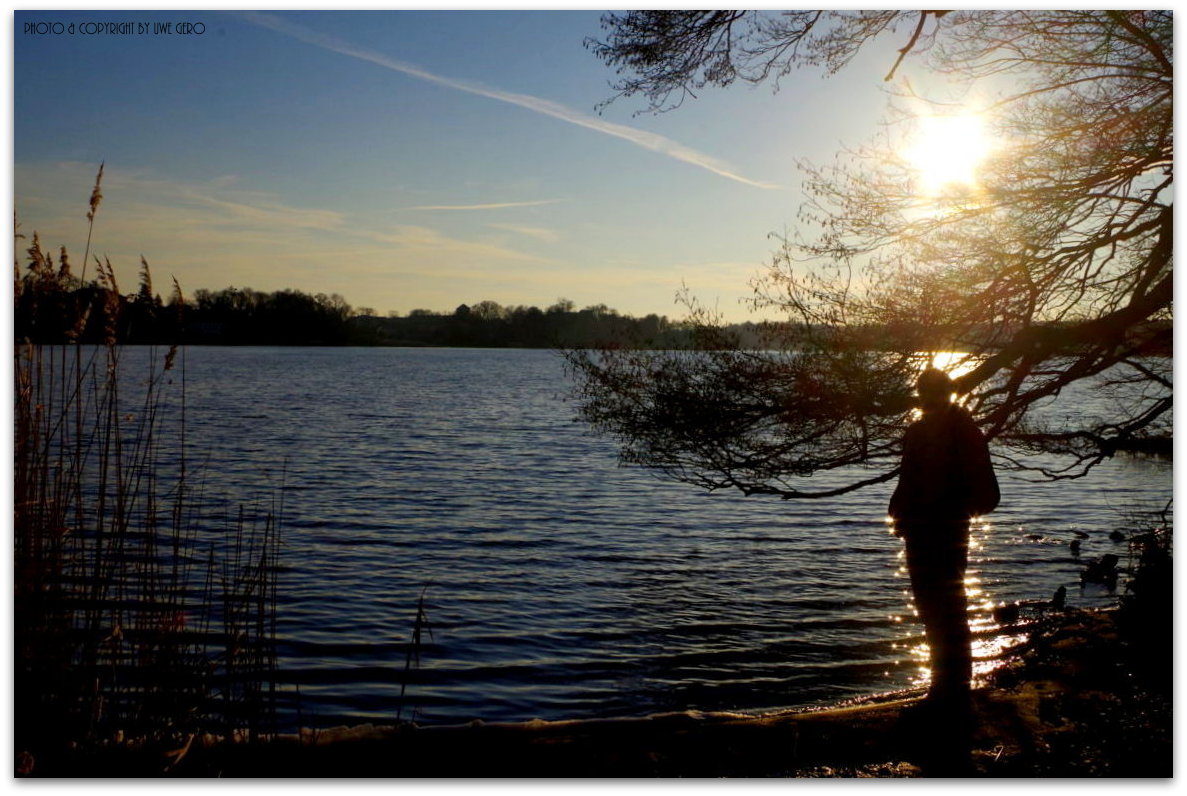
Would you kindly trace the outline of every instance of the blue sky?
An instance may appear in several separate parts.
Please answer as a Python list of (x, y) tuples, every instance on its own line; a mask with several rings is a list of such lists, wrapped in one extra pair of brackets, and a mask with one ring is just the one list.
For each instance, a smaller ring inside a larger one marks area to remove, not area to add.
[[(86, 204), (100, 160), (107, 162), (93, 251), (115, 263), (126, 293), (134, 289), (141, 254), (151, 263), (159, 287), (175, 276), (186, 292), (230, 286), (342, 294), (353, 306), (405, 313), (418, 307), (441, 311), (482, 300), (544, 307), (565, 296), (580, 307), (601, 302), (628, 314), (681, 314), (673, 299), (682, 286), (733, 320), (744, 319), (748, 282), (778, 245), (770, 236), (794, 226), (802, 195), (795, 159), (828, 160), (843, 144), (858, 145), (872, 136), (887, 104), (882, 82), (895, 42), (865, 54), (834, 79), (806, 71), (786, 77), (778, 94), (766, 86), (711, 90), (668, 114), (640, 114), (642, 99), (620, 99), (599, 114), (595, 107), (611, 95), (612, 70), (583, 48), (584, 37), (600, 35), (600, 11), (268, 12), (249, 14), (206, 10), (190, 12), (16, 12), (14, 22), (14, 203), (22, 231), (81, 257), (86, 235)], [(147, 23), (148, 33), (82, 34), (83, 22)], [(75, 33), (26, 33), (25, 22), (75, 23)], [(200, 23), (201, 35), (153, 33), (151, 25)]]

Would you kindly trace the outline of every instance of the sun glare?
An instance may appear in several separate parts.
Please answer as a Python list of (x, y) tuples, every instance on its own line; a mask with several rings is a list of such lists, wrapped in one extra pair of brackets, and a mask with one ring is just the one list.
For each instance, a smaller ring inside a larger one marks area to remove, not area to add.
[(905, 154), (915, 173), (920, 192), (929, 196), (937, 195), (950, 186), (974, 187), (977, 183), (977, 169), (990, 151), (991, 141), (985, 129), (983, 118), (975, 112), (948, 116), (923, 116), (918, 119), (919, 127), (912, 144)]
[(954, 380), (970, 372), (980, 363), (981, 359), (963, 352), (951, 351), (941, 351), (932, 353), (930, 366), (944, 371)]

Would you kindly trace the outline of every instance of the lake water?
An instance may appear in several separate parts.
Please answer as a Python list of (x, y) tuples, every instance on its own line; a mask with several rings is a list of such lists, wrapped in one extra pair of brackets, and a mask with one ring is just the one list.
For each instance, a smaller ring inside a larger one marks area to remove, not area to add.
[[(283, 495), (278, 660), (285, 721), (313, 726), (392, 721), (400, 706), (407, 645), (422, 592), (432, 634), (407, 685), (402, 716), (424, 723), (606, 717), (684, 710), (769, 711), (912, 687), (920, 677), (920, 629), (912, 620), (897, 542), (882, 524), (890, 485), (823, 501), (792, 502), (727, 493), (710, 494), (617, 464), (613, 443), (574, 421), (561, 360), (554, 352), (532, 350), (196, 348), (186, 351), (186, 417), (192, 460), (201, 459), (205, 495), (233, 506)], [(1108, 539), (1129, 509), (1161, 508), (1172, 491), (1170, 464), (1118, 458), (1079, 481), (1035, 485), (1002, 475), (1003, 506), (980, 531), (972, 565), (981, 627), (989, 624), (984, 606), (1003, 601), (1045, 599), (1065, 584), (1070, 605), (1102, 605), (1116, 599), (1101, 587), (1078, 585), (1085, 559), (1128, 549)], [(1075, 532), (1087, 533), (1079, 559), (1068, 549)]]

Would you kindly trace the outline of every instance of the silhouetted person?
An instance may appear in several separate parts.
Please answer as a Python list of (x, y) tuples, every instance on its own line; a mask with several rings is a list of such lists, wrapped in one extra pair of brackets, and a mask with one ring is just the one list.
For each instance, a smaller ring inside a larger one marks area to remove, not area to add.
[(945, 372), (931, 368), (921, 375), (916, 385), (922, 416), (905, 431), (900, 479), (888, 507), (897, 535), (904, 539), (907, 565), (917, 610), (924, 627), (930, 652), (931, 684), (924, 705), (925, 719), (940, 738), (944, 732), (955, 733), (950, 742), (970, 728), (971, 643), (964, 581), (967, 565), (970, 518), (993, 511), (1000, 498), (986, 440), (966, 409), (954, 403), (955, 385)]

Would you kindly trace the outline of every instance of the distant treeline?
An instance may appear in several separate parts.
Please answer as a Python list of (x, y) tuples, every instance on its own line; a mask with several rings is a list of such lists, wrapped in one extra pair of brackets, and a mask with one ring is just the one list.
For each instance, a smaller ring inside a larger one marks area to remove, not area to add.
[(355, 315), (349, 325), (357, 341), (371, 344), (404, 346), (425, 345), (488, 347), (527, 347), (626, 345), (656, 347), (671, 347), (684, 343), (688, 334), (683, 326), (655, 314), (639, 318), (621, 314), (603, 304), (577, 309), (572, 301), (561, 299), (544, 309), (534, 306), (503, 306), (488, 300), (471, 305), (461, 304), (453, 312), (441, 313), (425, 310), (414, 310), (406, 316), (377, 317), (369, 314)]
[[(763, 346), (763, 325), (746, 323), (729, 326), (723, 336), (699, 334), (692, 325), (652, 314), (637, 319), (600, 304), (578, 310), (573, 302), (564, 298), (544, 309), (533, 306), (502, 306), (492, 300), (461, 305), (449, 313), (418, 309), (406, 315), (379, 316), (367, 308), (354, 309), (339, 294), (309, 294), (290, 289), (271, 292), (231, 287), (216, 291), (199, 290), (185, 300), (176, 286), (167, 302), (154, 292), (147, 266), (142, 270), (139, 289), (133, 294), (121, 294), (110, 271), (87, 283), (74, 278), (64, 259), (58, 267), (45, 255), (16, 280), (14, 331), (16, 340), (47, 344), (71, 342), (98, 343), (113, 339), (132, 344), (522, 347), (527, 348), (582, 347), (694, 348), (730, 346)], [(1150, 323), (1138, 332), (1150, 341), (1145, 354), (1170, 356), (1170, 321)], [(888, 330), (870, 328), (863, 337), (866, 348), (876, 349)], [(940, 338), (918, 340), (919, 350), (939, 349), (952, 343)], [(992, 340), (967, 341), (994, 348)], [(781, 336), (784, 344), (795, 339), (794, 334)], [(829, 332), (821, 328), (810, 333), (818, 337)], [(1052, 324), (1050, 331), (1057, 334), (1060, 326)]]
[(187, 300), (176, 289), (168, 301), (153, 293), (147, 269), (142, 273), (139, 291), (125, 295), (98, 280), (83, 284), (63, 270), (41, 264), (17, 280), (14, 326), (16, 340), (47, 344), (71, 342), (98, 343), (113, 337), (130, 344), (293, 345), (536, 347), (623, 345), (669, 347), (688, 341), (685, 327), (655, 314), (637, 319), (600, 304), (578, 310), (572, 301), (561, 299), (544, 310), (534, 306), (504, 307), (493, 301), (462, 304), (450, 313), (418, 309), (405, 316), (393, 314), (383, 318), (366, 308), (355, 311), (341, 295), (309, 294), (292, 289), (270, 292), (231, 287), (216, 291), (198, 290)]

